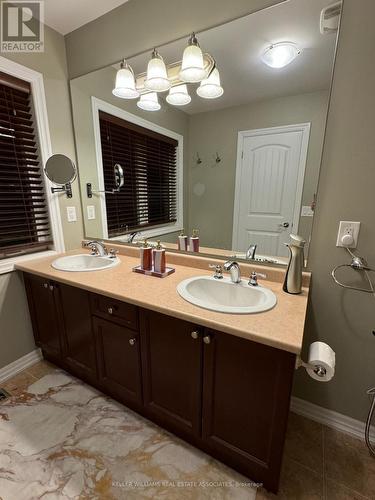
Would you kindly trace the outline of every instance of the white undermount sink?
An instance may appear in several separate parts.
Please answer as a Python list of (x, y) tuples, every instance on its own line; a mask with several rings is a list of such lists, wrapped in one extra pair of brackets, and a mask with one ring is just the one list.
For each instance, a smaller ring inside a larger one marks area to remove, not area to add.
[(178, 284), (177, 290), (181, 297), (191, 303), (200, 307), (223, 313), (247, 314), (263, 312), (272, 308), (276, 305), (277, 300), (275, 294), (270, 290), (260, 285), (256, 286), (249, 286), (247, 282), (243, 280), (239, 283), (234, 283), (228, 278), (216, 279), (209, 276), (200, 276), (187, 279)]
[(51, 263), (52, 267), (58, 270), (64, 271), (77, 272), (82, 272), (95, 271), (107, 269), (111, 268), (117, 265), (120, 261), (117, 257), (113, 258), (108, 257), (104, 256), (98, 256), (86, 254), (78, 254), (58, 258)]

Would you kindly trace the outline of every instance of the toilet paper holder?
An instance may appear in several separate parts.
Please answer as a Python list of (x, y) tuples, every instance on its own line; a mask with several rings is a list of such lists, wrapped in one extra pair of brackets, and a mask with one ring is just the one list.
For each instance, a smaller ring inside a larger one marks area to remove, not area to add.
[(309, 363), (304, 362), (300, 356), (298, 356), (297, 355), (295, 368), (296, 370), (302, 367), (306, 369), (312, 369), (316, 375), (322, 378), (326, 376), (327, 372), (326, 368), (324, 366), (317, 364), (318, 365), (313, 365)]

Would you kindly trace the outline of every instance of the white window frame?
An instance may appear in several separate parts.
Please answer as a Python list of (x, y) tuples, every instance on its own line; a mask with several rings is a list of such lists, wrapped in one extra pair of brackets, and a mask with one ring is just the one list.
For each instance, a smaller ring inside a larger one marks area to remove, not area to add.
[[(177, 151), (177, 216), (176, 222), (145, 230), (140, 230), (141, 236), (147, 238), (182, 230), (183, 226), (183, 136), (177, 133), (135, 115), (95, 97), (91, 96), (96, 157), (96, 163), (98, 183), (98, 188), (93, 188), (104, 192), (104, 181), (100, 132), (99, 111), (102, 111), (132, 123), (143, 127), (174, 139), (178, 142)], [(119, 240), (123, 241), (126, 235), (109, 238), (108, 233), (105, 197), (105, 193), (92, 193), (99, 197), (102, 223), (102, 231), (103, 239)]]
[[(36, 124), (40, 155), (41, 167), (45, 164), (48, 158), (52, 155), (52, 151), (44, 86), (43, 74), (27, 67), (0, 56), (0, 71), (30, 83)], [(11, 257), (0, 260), (0, 274), (14, 271), (16, 263), (57, 254), (65, 251), (64, 239), (58, 197), (51, 192), (52, 183), (43, 175), (45, 187), (46, 200), (48, 206), (53, 242), (53, 249), (37, 252), (16, 257)]]

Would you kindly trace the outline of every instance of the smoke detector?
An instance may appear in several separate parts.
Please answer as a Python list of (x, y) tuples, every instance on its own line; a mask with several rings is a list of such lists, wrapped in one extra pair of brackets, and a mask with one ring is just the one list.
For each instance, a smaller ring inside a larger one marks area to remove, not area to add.
[(342, 2), (338, 1), (322, 9), (320, 17), (320, 30), (321, 34), (325, 34), (336, 33), (338, 29), (342, 6)]

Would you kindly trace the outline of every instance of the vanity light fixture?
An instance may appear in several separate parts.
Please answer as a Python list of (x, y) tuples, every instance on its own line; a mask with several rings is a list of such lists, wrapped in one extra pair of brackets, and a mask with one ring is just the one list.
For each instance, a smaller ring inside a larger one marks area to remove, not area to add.
[(148, 64), (147, 70), (147, 74), (146, 79), (144, 83), (146, 89), (156, 92), (161, 92), (166, 91), (171, 88), (171, 84), (169, 80), (165, 63), (162, 57), (154, 47), (151, 58)]
[(208, 78), (202, 80), (199, 87), (197, 89), (197, 93), (200, 97), (208, 99), (212, 99), (220, 97), (224, 92), (224, 90), (221, 85), (220, 81), (220, 77), (218, 69), (215, 66)]
[(302, 50), (293, 42), (280, 42), (271, 45), (267, 47), (262, 56), (262, 61), (267, 65), (273, 68), (282, 68), (286, 66), (292, 62), (297, 56), (301, 54)]
[(188, 45), (184, 50), (181, 68), (179, 75), (180, 80), (184, 82), (195, 83), (199, 83), (206, 75), (206, 71), (204, 67), (204, 63), (202, 51), (200, 47), (197, 39), (194, 32), (189, 38)]
[(117, 71), (115, 83), (115, 87), (112, 91), (112, 94), (119, 98), (128, 99), (133, 99), (138, 97), (139, 93), (136, 89), (135, 78), (134, 73), (131, 67), (124, 60), (121, 62), (120, 69)]
[(147, 111), (157, 111), (161, 109), (161, 106), (158, 101), (158, 96), (156, 92), (151, 92), (146, 94), (142, 94), (137, 102), (137, 106), (141, 109)]
[(177, 106), (181, 106), (189, 104), (191, 101), (191, 97), (188, 93), (187, 87), (186, 84), (183, 84), (172, 87), (169, 91), (169, 93), (165, 100), (169, 103), (169, 104)]

